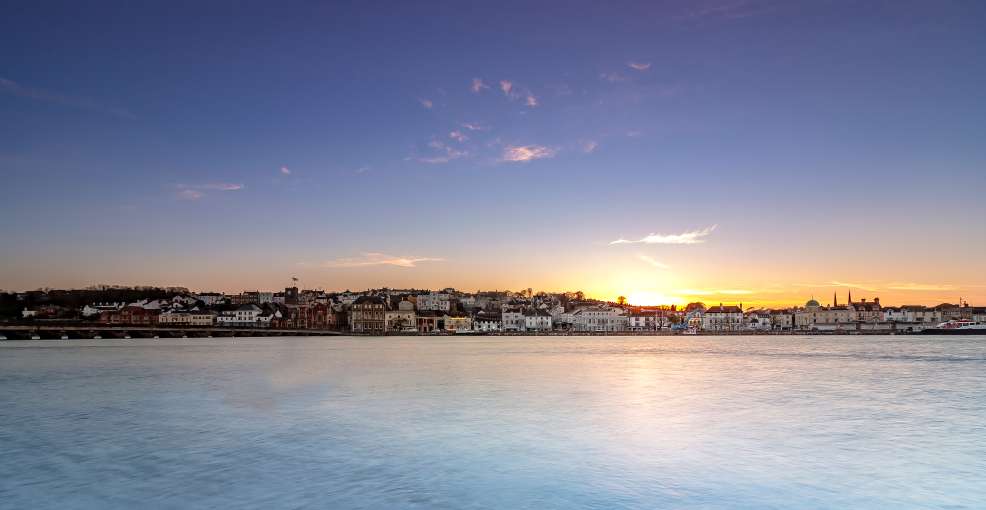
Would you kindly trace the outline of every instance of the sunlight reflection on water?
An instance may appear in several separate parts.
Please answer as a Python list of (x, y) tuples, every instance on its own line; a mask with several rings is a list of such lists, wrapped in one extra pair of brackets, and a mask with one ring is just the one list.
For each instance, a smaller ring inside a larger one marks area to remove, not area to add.
[(0, 508), (248, 507), (389, 508), (846, 508), (981, 508), (986, 506), (986, 338), (897, 337), (393, 338), (206, 339), (2, 342), (0, 349), (0, 459)]

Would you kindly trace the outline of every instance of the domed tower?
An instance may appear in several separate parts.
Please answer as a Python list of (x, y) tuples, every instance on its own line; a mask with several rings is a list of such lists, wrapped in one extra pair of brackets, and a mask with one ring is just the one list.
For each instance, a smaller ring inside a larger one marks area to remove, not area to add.
[(816, 300), (813, 298), (806, 302), (805, 307), (808, 310), (818, 310), (820, 307), (820, 303)]

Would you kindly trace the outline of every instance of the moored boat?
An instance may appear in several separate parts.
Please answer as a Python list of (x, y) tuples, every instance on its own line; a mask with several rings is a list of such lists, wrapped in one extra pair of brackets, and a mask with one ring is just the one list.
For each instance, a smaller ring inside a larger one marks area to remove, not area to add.
[(933, 328), (928, 328), (921, 331), (922, 334), (953, 335), (986, 335), (986, 323), (963, 319), (964, 320), (953, 320), (941, 323)]

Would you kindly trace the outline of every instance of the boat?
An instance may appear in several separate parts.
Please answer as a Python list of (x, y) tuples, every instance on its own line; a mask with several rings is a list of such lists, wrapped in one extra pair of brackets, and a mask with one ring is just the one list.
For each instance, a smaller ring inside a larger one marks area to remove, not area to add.
[(952, 320), (938, 324), (935, 328), (928, 328), (921, 331), (922, 334), (937, 335), (986, 335), (986, 322), (980, 322), (964, 319), (960, 320)]

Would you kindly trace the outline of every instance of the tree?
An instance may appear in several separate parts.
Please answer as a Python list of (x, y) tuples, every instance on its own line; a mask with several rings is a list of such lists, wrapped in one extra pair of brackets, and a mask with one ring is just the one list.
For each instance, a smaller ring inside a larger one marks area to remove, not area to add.
[(627, 300), (628, 299), (624, 296), (619, 296), (617, 299), (617, 303), (621, 306), (625, 305)]

